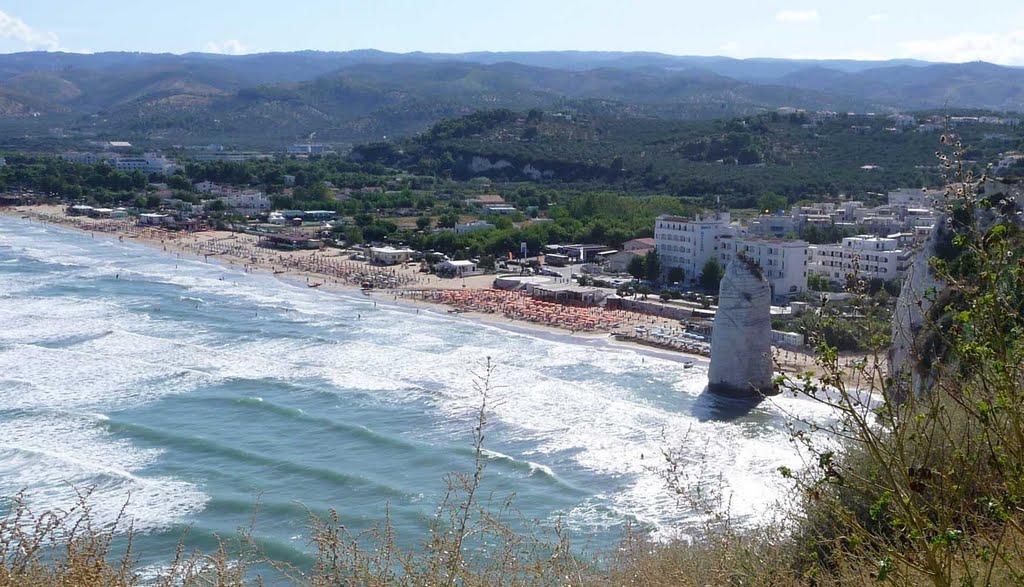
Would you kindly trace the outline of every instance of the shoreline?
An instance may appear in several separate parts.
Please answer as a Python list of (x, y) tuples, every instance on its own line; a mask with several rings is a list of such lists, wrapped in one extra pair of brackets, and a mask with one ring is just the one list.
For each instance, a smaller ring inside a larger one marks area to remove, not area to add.
[[(0, 207), (0, 215), (106, 236), (123, 242), (127, 240), (183, 258), (214, 262), (227, 268), (270, 275), (284, 282), (298, 286), (305, 282), (308, 286), (346, 295), (359, 291), (364, 279), (380, 283), (385, 287), (369, 290), (366, 299), (408, 309), (424, 309), (443, 316), (444, 311), (480, 323), (523, 334), (589, 346), (627, 349), (649, 356), (706, 367), (710, 357), (680, 349), (661, 347), (641, 339), (621, 340), (639, 326), (647, 328), (679, 329), (678, 323), (669, 319), (621, 310), (615, 316), (616, 326), (609, 320), (584, 331), (555, 323), (513, 318), (509, 313), (475, 311), (456, 304), (427, 299), (425, 294), (490, 291), (494, 276), (486, 275), (445, 279), (419, 273), (412, 264), (383, 268), (347, 259), (346, 253), (337, 250), (283, 251), (256, 248), (256, 237), (247, 234), (213, 230), (178, 234), (158, 228), (140, 227), (132, 220), (101, 220), (67, 216), (60, 205)], [(811, 354), (773, 347), (775, 370), (789, 376), (797, 376), (809, 371), (817, 378), (822, 373)], [(847, 385), (859, 387), (865, 382), (845, 368)], [(872, 358), (861, 355), (843, 355), (842, 360), (848, 365), (856, 360)]]

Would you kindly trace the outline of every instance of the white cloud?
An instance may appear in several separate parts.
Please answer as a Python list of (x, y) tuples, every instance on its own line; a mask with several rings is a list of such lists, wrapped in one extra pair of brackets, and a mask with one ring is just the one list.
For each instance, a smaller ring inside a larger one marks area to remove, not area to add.
[(737, 51), (740, 47), (739, 43), (735, 42), (736, 41), (732, 41), (724, 44), (720, 46), (720, 50), (726, 53), (733, 53)]
[(51, 31), (41, 31), (34, 29), (19, 18), (0, 11), (0, 39), (8, 39), (21, 43), (26, 50), (44, 50), (55, 51), (60, 49), (60, 43), (57, 34)]
[(776, 21), (786, 23), (808, 23), (818, 20), (819, 14), (817, 10), (784, 10), (776, 13), (775, 18)]
[(1024, 29), (1005, 33), (988, 33), (962, 32), (946, 38), (937, 39), (913, 40), (900, 43), (900, 47), (904, 57), (909, 57), (933, 61), (954, 62), (963, 62), (979, 60), (1008, 65), (1024, 65)]
[(232, 55), (238, 55), (247, 53), (251, 50), (248, 46), (236, 39), (231, 39), (223, 41), (211, 41), (205, 44), (204, 51), (210, 53), (214, 53)]
[(867, 19), (868, 21), (876, 23), (888, 21), (890, 15), (883, 13), (876, 13), (868, 15)]

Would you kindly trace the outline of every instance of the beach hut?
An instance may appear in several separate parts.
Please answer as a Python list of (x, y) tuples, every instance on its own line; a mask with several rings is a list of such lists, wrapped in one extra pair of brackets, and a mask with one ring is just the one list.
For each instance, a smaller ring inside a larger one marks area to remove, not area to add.
[(438, 264), (437, 270), (439, 274), (445, 274), (459, 277), (476, 273), (478, 270), (477, 264), (469, 260), (446, 260)]
[(393, 265), (408, 262), (412, 256), (416, 251), (406, 248), (400, 249), (386, 246), (384, 247), (370, 247), (370, 262), (382, 265)]

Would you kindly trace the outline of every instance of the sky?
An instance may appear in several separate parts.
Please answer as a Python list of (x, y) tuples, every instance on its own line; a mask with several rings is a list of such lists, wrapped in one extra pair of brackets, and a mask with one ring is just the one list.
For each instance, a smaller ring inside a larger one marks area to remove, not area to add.
[(370, 48), (398, 52), (422, 51), (433, 52), (574, 50), (649, 51), (678, 55), (721, 55), (738, 57), (889, 59), (908, 58), (952, 62), (981, 60), (1002, 64), (1024, 66), (1024, 3), (1019, 0), (986, 0), (974, 3), (946, 0), (831, 0), (827, 1), (765, 0), (706, 1), (671, 0), (291, 0), (0, 0), (0, 53), (39, 50), (78, 52), (123, 51), (186, 53), (196, 51), (234, 54), (302, 50), (339, 51)]

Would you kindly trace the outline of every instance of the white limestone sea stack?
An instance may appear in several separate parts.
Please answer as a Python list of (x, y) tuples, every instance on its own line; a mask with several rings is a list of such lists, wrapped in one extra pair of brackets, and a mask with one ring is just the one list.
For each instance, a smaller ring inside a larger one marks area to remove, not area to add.
[(713, 326), (709, 383), (709, 392), (734, 397), (755, 398), (776, 393), (772, 380), (771, 331), (771, 318), (770, 314), (771, 292), (769, 283), (755, 262), (738, 256), (728, 264), (720, 286), (719, 303)]

